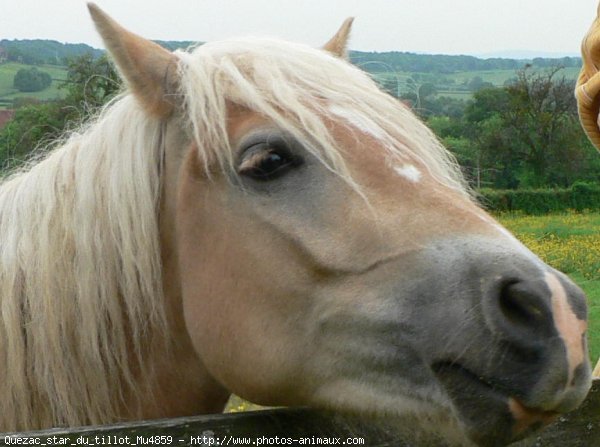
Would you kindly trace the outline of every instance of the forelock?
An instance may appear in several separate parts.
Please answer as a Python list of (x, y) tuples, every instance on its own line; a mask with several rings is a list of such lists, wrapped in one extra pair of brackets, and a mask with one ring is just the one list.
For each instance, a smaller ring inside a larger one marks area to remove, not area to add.
[(202, 45), (189, 52), (178, 52), (183, 95), (192, 135), (208, 168), (210, 164), (216, 162), (224, 168), (233, 165), (233, 151), (227, 138), (227, 102), (233, 103), (263, 115), (279, 127), (297, 137), (327, 167), (358, 189), (349, 173), (337, 143), (325, 118), (337, 119), (353, 131), (366, 132), (377, 138), (393, 160), (420, 161), (438, 181), (465, 194), (470, 194), (455, 160), (441, 145), (431, 131), (405, 106), (396, 99), (381, 91), (374, 80), (357, 67), (322, 50), (299, 44), (272, 39), (256, 38), (228, 40)]

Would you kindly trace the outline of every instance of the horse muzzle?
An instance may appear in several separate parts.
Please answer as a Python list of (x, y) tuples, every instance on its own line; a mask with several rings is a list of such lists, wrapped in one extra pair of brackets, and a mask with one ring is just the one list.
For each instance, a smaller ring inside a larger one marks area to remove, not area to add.
[(429, 348), (433, 353), (431, 368), (451, 400), (470, 437), (479, 445), (490, 446), (502, 445), (525, 436), (556, 419), (558, 415), (575, 409), (585, 398), (591, 385), (591, 367), (587, 353), (586, 331), (587, 325), (586, 298), (582, 291), (564, 275), (550, 268), (525, 249), (516, 244), (502, 246), (495, 242), (483, 239), (478, 241), (444, 242), (436, 245), (431, 252), (442, 272), (436, 272), (438, 290), (435, 296), (443, 296), (445, 300), (435, 304), (445, 307), (445, 312), (429, 306), (434, 329), (426, 339), (435, 346)]

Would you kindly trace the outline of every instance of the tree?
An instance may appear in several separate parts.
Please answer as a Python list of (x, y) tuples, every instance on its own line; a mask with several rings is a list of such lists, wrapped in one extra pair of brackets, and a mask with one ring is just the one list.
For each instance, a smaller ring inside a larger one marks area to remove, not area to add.
[(22, 92), (35, 92), (43, 90), (51, 85), (52, 80), (50, 75), (47, 73), (39, 70), (35, 67), (30, 68), (22, 68), (16, 73), (13, 80), (13, 86)]
[(467, 87), (470, 91), (474, 91), (475, 92), (482, 89), (487, 88), (493, 87), (493, 84), (490, 82), (484, 81), (480, 76), (476, 76), (470, 80), (467, 85)]
[(431, 112), (428, 108), (428, 100), (432, 99), (437, 93), (436, 86), (431, 82), (421, 82), (422, 76), (417, 73), (407, 79), (406, 84), (407, 92), (401, 96), (401, 99), (412, 101), (414, 111), (421, 116), (426, 116), (431, 114)]
[(493, 88), (485, 88), (478, 91), (473, 94), (473, 99), (468, 104), (465, 109), (465, 118), (467, 122), (472, 123), (482, 122), (497, 113), (507, 112), (510, 99), (507, 89)]
[(67, 106), (73, 107), (80, 120), (86, 118), (120, 91), (122, 85), (118, 74), (113, 65), (105, 55), (95, 59), (92, 54), (88, 53), (68, 60), (68, 69), (67, 82), (60, 87), (68, 89), (68, 94), (65, 100)]
[(17, 109), (14, 117), (0, 132), (0, 167), (4, 169), (11, 168), (27, 159), (34, 150), (47, 149), (49, 143), (64, 133), (74, 123), (78, 124), (85, 120), (119, 91), (121, 84), (115, 69), (105, 57), (95, 58), (89, 54), (72, 59), (69, 63), (67, 82), (61, 87), (69, 90), (65, 100), (36, 104), (25, 103), (21, 108)]
[(0, 169), (6, 170), (18, 165), (28, 158), (33, 151), (56, 138), (62, 133), (65, 124), (59, 104), (55, 102), (45, 103), (46, 104), (27, 105), (17, 109), (13, 118), (0, 132)]
[(574, 89), (574, 82), (557, 76), (562, 67), (555, 67), (545, 71), (533, 71), (529, 66), (517, 72), (517, 80), (506, 88), (509, 98), (509, 108), (503, 116), (508, 129), (514, 135), (513, 148), (528, 166), (528, 178), (523, 179), (529, 186), (560, 185), (565, 177), (559, 171), (574, 171), (577, 158), (584, 158), (581, 147), (574, 143), (578, 140), (577, 135), (580, 131), (576, 103), (573, 93)]
[[(498, 188), (569, 186), (576, 181), (599, 181), (600, 161), (583, 133), (579, 124), (573, 90), (573, 82), (560, 77), (560, 67), (555, 67), (549, 70), (535, 71), (530, 67), (518, 71), (513, 82), (501, 88), (485, 88), (474, 93), (473, 98), (466, 107), (464, 115), (453, 127), (455, 133), (442, 135), (444, 141), (457, 155), (462, 164), (472, 171), (470, 176), (477, 186), (490, 186)], [(467, 139), (472, 145), (467, 145), (459, 139)]]

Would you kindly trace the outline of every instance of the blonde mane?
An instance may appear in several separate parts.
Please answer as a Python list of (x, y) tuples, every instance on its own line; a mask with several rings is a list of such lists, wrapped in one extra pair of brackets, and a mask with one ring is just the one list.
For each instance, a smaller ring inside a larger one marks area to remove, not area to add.
[[(158, 213), (162, 181), (160, 168), (162, 161), (161, 122), (147, 116), (132, 95), (126, 94), (112, 102), (92, 124), (72, 135), (40, 163), (5, 180), (0, 187), (0, 428), (12, 430), (61, 425), (100, 424), (115, 420), (126, 395), (140, 394), (140, 377), (148, 374), (144, 348), (148, 339), (169, 339), (162, 292)], [(207, 44), (189, 52), (178, 52), (181, 91), (173, 93), (184, 107), (183, 121), (207, 168), (216, 165), (229, 170), (234, 164), (234, 153), (227, 136), (227, 103), (234, 103), (259, 112), (306, 143), (307, 149), (359, 191), (345, 165), (343, 149), (337, 146), (324, 117), (344, 118), (340, 110), (349, 111), (376, 133), (392, 158), (421, 161), (438, 181), (468, 196), (459, 167), (431, 132), (404, 106), (379, 90), (374, 82), (362, 71), (318, 49), (274, 40), (249, 38)], [(349, 120), (348, 129), (355, 129)]]
[(165, 330), (157, 217), (157, 207), (160, 190), (159, 167), (161, 161), (158, 123), (149, 119), (131, 96), (126, 96), (107, 108), (94, 124), (81, 133), (73, 134), (65, 144), (27, 172), (15, 174), (4, 182), (0, 191), (0, 428), (12, 430), (61, 425), (100, 424), (113, 420), (126, 390), (136, 388), (131, 356), (138, 354), (138, 366), (143, 365), (141, 335), (158, 330)]

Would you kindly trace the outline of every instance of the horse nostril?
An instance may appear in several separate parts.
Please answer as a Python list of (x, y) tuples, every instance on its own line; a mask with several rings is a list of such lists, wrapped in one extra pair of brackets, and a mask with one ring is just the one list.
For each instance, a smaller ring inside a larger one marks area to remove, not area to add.
[(512, 326), (524, 327), (530, 329), (539, 329), (551, 321), (550, 297), (546, 290), (540, 287), (536, 284), (525, 281), (512, 281), (502, 286), (498, 297), (500, 310), (505, 322)]

